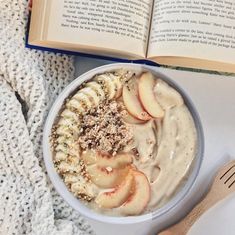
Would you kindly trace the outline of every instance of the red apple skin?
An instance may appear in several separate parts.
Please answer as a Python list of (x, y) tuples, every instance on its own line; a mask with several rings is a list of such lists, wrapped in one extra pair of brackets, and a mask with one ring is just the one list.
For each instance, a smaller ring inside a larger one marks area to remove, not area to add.
[(139, 119), (138, 119), (129, 113), (127, 109), (124, 108), (124, 104), (122, 96), (120, 97), (119, 97), (117, 101), (119, 102), (122, 107), (122, 120), (127, 123), (130, 124), (142, 124), (147, 122)]
[(134, 178), (134, 182), (133, 193), (128, 197), (126, 201), (120, 208), (121, 213), (124, 215), (138, 215), (142, 213), (148, 204), (149, 201), (151, 196), (151, 190), (149, 182), (145, 174), (137, 170), (132, 170), (132, 173)]
[(124, 178), (128, 173), (131, 167), (128, 165), (122, 168), (110, 168), (110, 170), (106, 169), (108, 168), (103, 168), (96, 165), (91, 165), (87, 167), (87, 172), (92, 182), (101, 188), (112, 188), (118, 185)]
[(104, 208), (115, 208), (121, 206), (126, 200), (132, 192), (133, 181), (133, 177), (131, 173), (129, 173), (122, 182), (111, 191), (107, 192), (103, 192), (97, 196), (96, 201), (97, 204)]
[(164, 111), (160, 105), (157, 101), (157, 100), (154, 93), (154, 87), (156, 83), (157, 82), (153, 76), (150, 72), (146, 72), (142, 74), (138, 81), (138, 96), (141, 104), (144, 109), (151, 117), (160, 119), (164, 117)]
[(123, 121), (130, 124), (143, 124), (147, 122), (139, 119), (138, 119), (132, 115), (127, 111), (126, 110), (127, 114), (126, 115), (122, 117)]
[(128, 81), (128, 84), (125, 84), (123, 87), (123, 91), (122, 93), (123, 97), (123, 101), (126, 108), (129, 113), (135, 118), (139, 120), (146, 121), (150, 120), (152, 118), (143, 108), (139, 98), (138, 91), (138, 82), (136, 77), (133, 77), (132, 79)]

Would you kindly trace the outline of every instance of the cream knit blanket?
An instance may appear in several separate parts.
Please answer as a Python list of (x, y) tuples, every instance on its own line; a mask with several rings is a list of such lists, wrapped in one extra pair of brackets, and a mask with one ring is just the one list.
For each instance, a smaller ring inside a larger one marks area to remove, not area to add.
[(0, 235), (19, 235), (23, 234), (42, 235), (92, 234), (91, 230), (82, 217), (64, 202), (62, 198), (56, 193), (46, 174), (42, 157), (42, 130), (45, 119), (49, 109), (52, 103), (64, 87), (72, 80), (74, 75), (73, 58), (67, 56), (26, 49), (25, 46), (25, 31), (28, 17), (27, 0), (0, 0)]

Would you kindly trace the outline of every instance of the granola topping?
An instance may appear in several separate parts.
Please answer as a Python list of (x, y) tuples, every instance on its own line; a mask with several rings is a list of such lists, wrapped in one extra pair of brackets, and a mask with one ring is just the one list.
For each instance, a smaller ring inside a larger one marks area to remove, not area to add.
[(113, 155), (120, 151), (132, 140), (133, 136), (130, 130), (127, 125), (123, 122), (122, 118), (121, 109), (121, 104), (115, 101), (103, 101), (97, 108), (92, 110), (85, 115), (81, 123), (81, 132), (78, 141), (79, 144), (83, 150), (90, 149), (95, 149), (103, 152), (107, 152)]

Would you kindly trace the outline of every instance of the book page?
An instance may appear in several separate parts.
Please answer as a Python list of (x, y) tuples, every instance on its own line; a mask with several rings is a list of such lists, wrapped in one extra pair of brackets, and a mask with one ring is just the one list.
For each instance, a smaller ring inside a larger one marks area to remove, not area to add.
[(235, 58), (235, 0), (155, 0), (154, 7), (148, 54), (148, 57), (165, 56), (174, 56), (201, 59), (212, 61), (221, 61), (225, 63), (229, 63), (234, 64)]
[(49, 41), (79, 45), (85, 48), (89, 46), (96, 48), (100, 48), (104, 51), (114, 50), (118, 52), (122, 52), (125, 51), (134, 56), (146, 57), (146, 52), (152, 7), (152, 0), (133, 0), (129, 1), (125, 0), (73, 0), (51, 0), (51, 9), (48, 26), (46, 33), (48, 42)]

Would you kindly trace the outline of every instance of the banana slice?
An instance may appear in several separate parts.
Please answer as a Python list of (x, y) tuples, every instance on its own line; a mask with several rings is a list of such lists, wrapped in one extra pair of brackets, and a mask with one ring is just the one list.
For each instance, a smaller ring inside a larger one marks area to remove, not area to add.
[[(72, 158), (70, 157), (76, 157), (77, 161), (80, 154), (79, 155), (80, 151), (80, 147), (74, 140), (70, 138), (70, 139), (68, 138), (64, 140), (63, 141), (62, 137), (60, 137), (57, 139), (58, 143), (58, 147), (57, 145), (56, 150), (59, 152), (63, 152), (65, 154), (72, 155), (70, 156), (69, 157), (70, 161)], [(60, 144), (59, 142), (60, 140)], [(62, 139), (59, 139), (60, 138)], [(68, 158), (67, 159), (68, 161)], [(74, 160), (73, 161), (74, 163)]]
[(59, 116), (66, 118), (66, 119), (70, 119), (74, 121), (75, 122), (79, 121), (78, 120), (78, 117), (76, 113), (71, 111), (72, 110), (66, 109), (61, 113), (61, 115)]
[[(79, 158), (76, 156), (69, 155), (67, 158), (67, 162), (72, 165), (78, 165), (80, 168), (80, 163), (79, 165), (80, 161), (80, 157)], [(80, 153), (80, 149), (79, 147), (79, 151)], [(78, 155), (80, 156), (80, 154)]]
[(85, 94), (90, 98), (93, 103), (93, 104), (95, 107), (99, 105), (100, 101), (101, 100), (96, 92), (96, 90), (95, 92), (92, 88), (88, 87), (86, 87), (82, 89), (81, 88), (80, 92)]
[(80, 92), (78, 92), (72, 97), (75, 99), (81, 102), (81, 103), (86, 110), (90, 110), (88, 109), (92, 108), (93, 104), (87, 95), (79, 91)]
[(121, 78), (118, 76), (113, 75), (115, 74), (111, 74), (112, 79), (115, 84), (116, 88), (116, 93), (115, 97), (116, 99), (120, 97), (122, 93), (123, 83), (122, 85)]
[(70, 155), (75, 157), (79, 157), (80, 153), (79, 155), (80, 148), (79, 150), (79, 145), (69, 146), (65, 143), (61, 144), (58, 144), (55, 149), (58, 152), (62, 152), (67, 155)]
[(66, 160), (67, 156), (67, 154), (63, 153), (65, 152), (59, 151), (55, 153), (54, 160), (56, 162), (58, 162)]
[(56, 141), (58, 144), (62, 144), (66, 142), (66, 140), (71, 138), (73, 137), (69, 137), (63, 135), (59, 136), (56, 140)]
[(56, 130), (56, 134), (60, 136), (72, 137), (74, 134), (74, 132), (66, 126), (58, 126)]
[(77, 174), (68, 173), (64, 175), (64, 179), (65, 183), (70, 184), (78, 182), (81, 178), (81, 176)]
[(102, 101), (105, 97), (105, 92), (103, 90), (101, 85), (94, 81), (95, 82), (90, 82), (85, 85), (88, 87), (89, 87), (95, 91)]
[(56, 141), (57, 141), (58, 144), (66, 144), (68, 146), (72, 147), (76, 145), (77, 145), (76, 140), (71, 137), (61, 136), (59, 136)]
[(70, 147), (71, 148), (80, 149), (78, 144), (76, 140), (77, 139), (75, 139), (72, 137), (63, 136), (59, 136), (56, 140), (58, 144), (59, 144)]
[(59, 172), (60, 173), (64, 174), (65, 173), (78, 173), (80, 172), (80, 168), (79, 165), (72, 165), (64, 161), (63, 161), (59, 163), (57, 167), (57, 168)]
[(66, 104), (66, 107), (72, 111), (75, 110), (77, 112), (81, 114), (85, 112), (85, 110), (80, 101), (77, 100), (73, 98)]
[(61, 118), (58, 123), (58, 126), (63, 126), (64, 128), (68, 128), (74, 132), (77, 133), (75, 132), (79, 132), (79, 126), (80, 122), (79, 121), (75, 122), (73, 120), (66, 118)]
[(74, 183), (71, 184), (71, 192), (75, 194), (74, 195), (79, 197), (79, 195), (86, 195), (86, 197), (80, 197), (84, 200), (90, 201), (91, 200), (95, 197), (95, 193), (93, 187), (94, 187), (91, 183), (86, 181), (83, 177), (80, 177), (80, 179)]
[(112, 78), (110, 78), (110, 76), (106, 74), (103, 74), (98, 76), (97, 75), (96, 80), (99, 82), (104, 86), (105, 92), (107, 95), (108, 99), (113, 99), (115, 97), (117, 88), (115, 83), (114, 83)]

